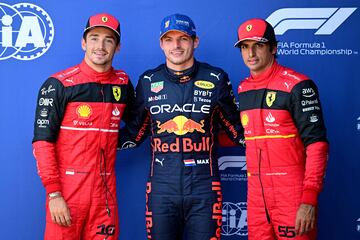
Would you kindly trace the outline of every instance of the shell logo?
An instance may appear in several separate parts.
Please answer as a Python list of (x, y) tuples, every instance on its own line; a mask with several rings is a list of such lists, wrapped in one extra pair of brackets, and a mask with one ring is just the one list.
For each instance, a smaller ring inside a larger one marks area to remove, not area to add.
[(247, 126), (249, 122), (249, 118), (247, 114), (245, 113), (243, 114), (242, 114), (241, 118), (241, 122), (244, 128), (245, 127)]
[(205, 89), (213, 89), (215, 86), (212, 82), (200, 80), (199, 80), (195, 82), (194, 85), (200, 88)]
[(90, 117), (92, 113), (92, 110), (90, 106), (86, 104), (78, 106), (76, 111), (79, 117), (82, 118), (86, 118), (86, 119)]

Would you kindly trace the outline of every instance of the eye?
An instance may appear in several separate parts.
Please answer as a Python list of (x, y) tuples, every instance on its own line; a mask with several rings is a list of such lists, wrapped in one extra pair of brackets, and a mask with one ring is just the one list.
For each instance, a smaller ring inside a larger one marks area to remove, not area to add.
[(110, 38), (108, 38), (107, 37), (106, 42), (110, 44), (115, 44), (115, 43), (114, 39)]

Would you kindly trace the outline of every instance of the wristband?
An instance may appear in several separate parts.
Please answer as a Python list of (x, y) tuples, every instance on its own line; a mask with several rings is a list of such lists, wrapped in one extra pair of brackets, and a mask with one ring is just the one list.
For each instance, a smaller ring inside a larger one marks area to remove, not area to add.
[(62, 196), (61, 192), (53, 192), (48, 194), (49, 200), (50, 200), (62, 197)]

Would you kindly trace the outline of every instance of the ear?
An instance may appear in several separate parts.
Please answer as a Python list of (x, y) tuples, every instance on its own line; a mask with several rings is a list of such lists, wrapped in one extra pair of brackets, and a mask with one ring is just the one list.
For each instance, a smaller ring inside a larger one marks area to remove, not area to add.
[(276, 54), (277, 50), (277, 46), (274, 46), (271, 53), (274, 55)]
[(162, 39), (160, 39), (159, 44), (161, 49), (163, 50), (163, 44)]
[(120, 51), (121, 45), (119, 42), (118, 45), (116, 47), (115, 51), (118, 52)]
[(199, 44), (199, 40), (200, 41), (198, 37), (197, 36), (194, 40), (194, 48), (197, 48)]
[(85, 42), (84, 38), (82, 38), (81, 43), (82, 48), (85, 52), (86, 50), (86, 40)]

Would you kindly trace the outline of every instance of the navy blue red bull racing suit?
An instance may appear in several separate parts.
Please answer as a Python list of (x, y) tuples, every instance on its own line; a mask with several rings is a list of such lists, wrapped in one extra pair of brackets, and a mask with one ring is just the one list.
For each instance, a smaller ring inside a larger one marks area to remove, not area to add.
[(130, 144), (126, 141), (131, 139), (132, 145), (139, 145), (151, 131), (151, 162), (149, 178), (146, 190), (146, 226), (148, 239), (182, 239), (183, 231), (188, 239), (199, 240), (220, 239), (222, 219), (222, 196), (215, 145), (217, 133), (219, 129), (219, 123), (233, 141), (239, 142), (243, 141), (243, 133), (231, 85), (227, 75), (223, 70), (195, 61), (194, 65), (189, 69), (183, 72), (175, 72), (167, 68), (164, 64), (152, 70), (145, 72), (140, 78), (136, 88), (136, 100), (128, 124), (120, 135), (120, 148), (127, 148)]

